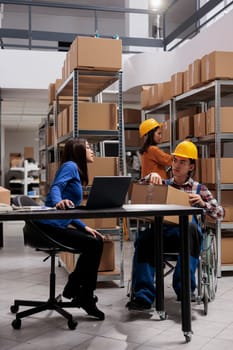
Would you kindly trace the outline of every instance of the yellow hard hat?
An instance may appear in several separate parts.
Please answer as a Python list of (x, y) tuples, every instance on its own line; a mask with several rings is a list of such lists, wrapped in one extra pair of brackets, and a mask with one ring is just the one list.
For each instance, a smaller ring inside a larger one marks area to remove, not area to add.
[(140, 125), (139, 128), (140, 137), (141, 137), (145, 136), (148, 132), (156, 128), (156, 127), (160, 127), (163, 125), (159, 123), (154, 119), (152, 118), (144, 120)]
[(198, 153), (197, 148), (193, 142), (186, 140), (177, 145), (172, 155), (179, 156), (177, 157), (189, 158), (197, 160), (198, 158)]

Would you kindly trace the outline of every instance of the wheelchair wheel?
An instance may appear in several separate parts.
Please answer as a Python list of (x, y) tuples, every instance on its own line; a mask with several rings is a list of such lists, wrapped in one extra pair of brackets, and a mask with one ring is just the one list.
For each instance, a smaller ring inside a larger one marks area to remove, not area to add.
[(209, 286), (207, 269), (206, 252), (207, 251), (203, 251), (201, 257), (199, 264), (198, 275), (198, 294), (197, 301), (199, 305), (203, 303), (204, 310), (203, 311), (204, 315), (207, 315), (208, 311), (209, 293)]
[(208, 290), (209, 300), (212, 301), (216, 298), (215, 297), (217, 289), (217, 252), (216, 239), (215, 234), (211, 231), (207, 236), (207, 247), (208, 247), (206, 252), (207, 266), (208, 288)]

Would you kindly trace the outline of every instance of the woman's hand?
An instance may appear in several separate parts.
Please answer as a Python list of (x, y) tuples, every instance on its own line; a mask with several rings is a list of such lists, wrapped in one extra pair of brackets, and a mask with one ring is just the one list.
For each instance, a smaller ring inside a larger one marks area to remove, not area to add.
[(65, 210), (63, 209), (73, 208), (75, 207), (74, 203), (72, 201), (68, 199), (64, 199), (60, 201), (61, 202), (56, 203), (56, 208), (58, 209)]
[(206, 204), (205, 203), (202, 199), (200, 195), (198, 194), (190, 193), (189, 196), (189, 202), (191, 206), (197, 206), (203, 208), (204, 208)]
[(85, 230), (95, 237), (96, 238), (98, 236), (102, 238), (104, 241), (105, 237), (105, 236), (101, 234), (101, 233), (94, 229), (87, 226), (85, 226)]

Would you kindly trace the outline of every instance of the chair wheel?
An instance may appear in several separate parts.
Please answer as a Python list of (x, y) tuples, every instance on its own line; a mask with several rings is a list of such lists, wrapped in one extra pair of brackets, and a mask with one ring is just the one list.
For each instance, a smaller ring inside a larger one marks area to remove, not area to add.
[(21, 319), (17, 319), (17, 318), (11, 322), (13, 323), (11, 324), (14, 329), (20, 329), (21, 327)]
[(73, 319), (69, 320), (68, 321), (68, 325), (69, 329), (74, 330), (77, 326), (78, 322), (73, 320)]
[(17, 313), (19, 309), (19, 306), (17, 305), (13, 305), (10, 307), (10, 311), (13, 313)]

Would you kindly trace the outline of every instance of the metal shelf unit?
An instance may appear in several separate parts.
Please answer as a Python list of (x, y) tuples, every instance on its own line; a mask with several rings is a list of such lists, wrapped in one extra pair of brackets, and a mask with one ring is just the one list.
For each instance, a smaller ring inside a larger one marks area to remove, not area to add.
[[(91, 143), (95, 143), (101, 140), (112, 139), (117, 139), (119, 142), (118, 156), (119, 160), (119, 175), (126, 175), (126, 169), (125, 142), (122, 102), (122, 71), (113, 72), (109, 71), (75, 69), (63, 83), (56, 92), (56, 100), (53, 109), (54, 116), (55, 134), (57, 134), (57, 116), (60, 111), (68, 105), (62, 101), (70, 96), (70, 100), (66, 102), (73, 105), (73, 131), (66, 135), (55, 139), (54, 148), (49, 148), (54, 150), (54, 158), (55, 162), (58, 162), (60, 157), (60, 148), (68, 138), (83, 136)], [(90, 99), (94, 102), (103, 99), (101, 95), (104, 90), (115, 82), (118, 82), (118, 99), (117, 103), (118, 107), (118, 130), (79, 130), (79, 105), (78, 96), (86, 97)], [(105, 274), (101, 273), (99, 275), (98, 280), (120, 280), (120, 287), (124, 286), (123, 246), (123, 240), (124, 236), (123, 231), (123, 224), (122, 219), (119, 219), (119, 229), (117, 229), (117, 234), (119, 234), (120, 244), (120, 270), (109, 272)], [(113, 229), (115, 234), (116, 229)]]
[[(202, 111), (206, 111), (209, 103), (211, 103), (215, 108), (215, 134), (198, 138), (196, 141), (199, 145), (207, 148), (208, 144), (214, 143), (215, 147), (215, 166), (216, 182), (215, 186), (216, 192), (216, 198), (220, 204), (221, 202), (221, 190), (233, 190), (233, 184), (221, 184), (221, 145), (224, 143), (233, 141), (233, 133), (221, 133), (221, 109), (223, 97), (233, 94), (233, 80), (215, 80), (202, 87), (191, 90), (174, 98), (172, 104), (173, 121), (175, 121), (176, 115), (176, 111), (180, 109), (184, 109), (191, 106), (198, 105), (201, 107)], [(221, 260), (221, 229), (233, 229), (233, 223), (228, 223), (217, 221), (214, 227), (217, 239), (218, 261), (218, 276), (220, 277), (222, 271), (229, 270), (233, 271), (233, 265), (222, 265)], [(232, 106), (233, 104), (233, 98), (232, 100)], [(208, 152), (206, 152), (207, 156)]]
[[(9, 171), (10, 172), (14, 175), (14, 179), (9, 180), (9, 185), (12, 192), (11, 198), (19, 194), (22, 194), (30, 196), (32, 198), (37, 199), (35, 198), (40, 198), (39, 191), (39, 175), (40, 169), (38, 166), (34, 165), (30, 166), (28, 161), (24, 159), (24, 162), (23, 167), (11, 167)], [(31, 191), (29, 191), (29, 186), (32, 187), (32, 186), (36, 187), (36, 193), (31, 193)], [(20, 191), (18, 192), (20, 193), (16, 192), (15, 193), (14, 195), (14, 190)], [(35, 179), (35, 175), (36, 173), (36, 177)]]

